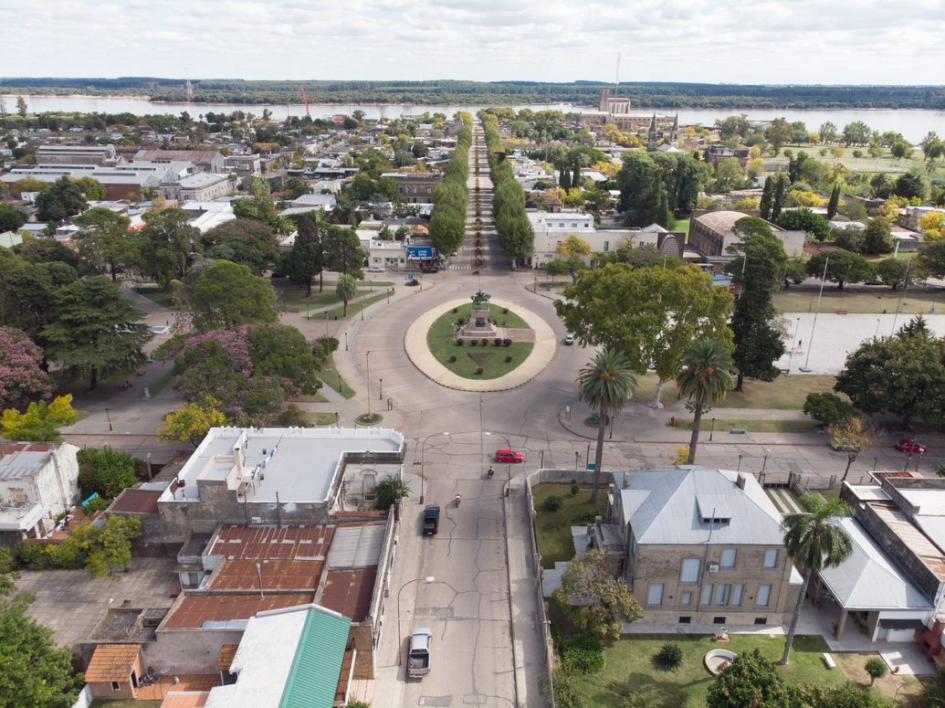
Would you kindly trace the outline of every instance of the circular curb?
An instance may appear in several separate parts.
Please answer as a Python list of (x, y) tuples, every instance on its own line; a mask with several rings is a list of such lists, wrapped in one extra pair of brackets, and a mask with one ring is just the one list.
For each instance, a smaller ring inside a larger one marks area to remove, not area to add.
[(458, 306), (468, 304), (468, 299), (455, 299), (441, 304), (421, 314), (407, 329), (404, 340), (406, 353), (416, 368), (429, 378), (440, 385), (455, 390), (474, 392), (492, 392), (512, 389), (527, 383), (544, 370), (551, 361), (556, 351), (557, 338), (551, 327), (537, 314), (516, 304), (501, 300), (490, 300), (490, 304), (509, 309), (522, 318), (535, 333), (534, 347), (528, 358), (512, 371), (498, 378), (486, 380), (467, 379), (452, 372), (434, 357), (427, 344), (427, 333), (434, 322), (445, 313)]

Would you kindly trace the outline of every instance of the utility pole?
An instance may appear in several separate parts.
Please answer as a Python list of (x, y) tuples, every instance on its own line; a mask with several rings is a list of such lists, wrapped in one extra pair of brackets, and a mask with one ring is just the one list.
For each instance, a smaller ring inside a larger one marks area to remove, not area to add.
[(807, 373), (811, 370), (809, 368), (809, 363), (817, 320), (818, 318), (820, 305), (825, 282), (827, 269), (829, 264), (829, 255), (825, 260), (815, 313), (813, 321), (807, 354), (804, 367), (800, 367), (800, 371)]

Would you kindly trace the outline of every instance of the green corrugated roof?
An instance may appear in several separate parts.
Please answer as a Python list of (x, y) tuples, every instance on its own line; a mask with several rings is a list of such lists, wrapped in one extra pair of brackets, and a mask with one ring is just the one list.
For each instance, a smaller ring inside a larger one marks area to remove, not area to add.
[(280, 708), (331, 708), (333, 705), (351, 624), (351, 619), (313, 608), (308, 613), (299, 641), (280, 703)]

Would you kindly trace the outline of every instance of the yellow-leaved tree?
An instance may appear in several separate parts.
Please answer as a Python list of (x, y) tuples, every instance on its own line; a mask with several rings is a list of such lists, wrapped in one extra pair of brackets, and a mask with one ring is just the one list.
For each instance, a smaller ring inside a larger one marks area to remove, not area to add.
[(73, 395), (68, 394), (56, 398), (50, 403), (43, 401), (31, 403), (23, 414), (16, 409), (4, 410), (0, 419), (0, 431), (4, 437), (10, 440), (27, 441), (51, 441), (58, 438), (58, 427), (75, 423), (77, 415), (72, 406)]
[(918, 220), (918, 224), (926, 240), (939, 240), (945, 237), (945, 213), (936, 211), (927, 213)]
[(188, 403), (180, 407), (168, 414), (158, 432), (158, 437), (163, 440), (178, 441), (184, 443), (189, 443), (196, 448), (206, 435), (210, 428), (227, 424), (227, 417), (217, 407), (220, 403), (213, 398), (208, 396), (199, 401)]

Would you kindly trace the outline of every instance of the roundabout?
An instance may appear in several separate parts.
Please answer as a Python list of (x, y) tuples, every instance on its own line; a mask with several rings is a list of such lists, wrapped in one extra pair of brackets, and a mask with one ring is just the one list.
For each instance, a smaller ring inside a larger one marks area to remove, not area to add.
[(407, 329), (404, 340), (405, 351), (414, 366), (430, 379), (444, 387), (460, 391), (483, 392), (508, 390), (523, 385), (539, 374), (552, 360), (557, 345), (553, 329), (540, 316), (518, 305), (503, 300), (475, 301), (471, 304), (468, 299), (455, 299), (441, 304), (421, 314)]

